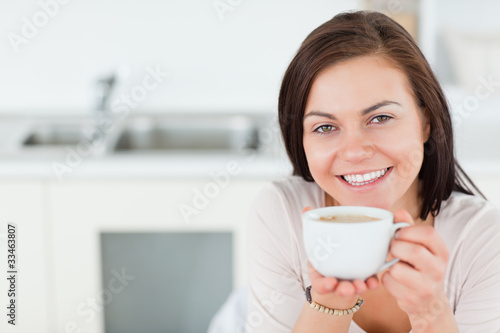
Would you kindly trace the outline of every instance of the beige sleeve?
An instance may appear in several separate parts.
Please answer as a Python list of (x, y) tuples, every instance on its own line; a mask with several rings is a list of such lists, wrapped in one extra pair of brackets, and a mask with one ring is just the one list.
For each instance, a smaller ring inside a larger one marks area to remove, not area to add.
[(500, 332), (500, 209), (488, 209), (476, 222), (469, 232), (463, 245), (460, 272), (462, 276), (463, 285), (457, 299), (455, 317), (461, 332)]
[(305, 301), (305, 297), (297, 251), (297, 242), (291, 226), (291, 221), (290, 211), (296, 212), (297, 208), (291, 209), (281, 189), (275, 183), (270, 183), (262, 189), (253, 203), (249, 216), (248, 225), (249, 287), (248, 308), (245, 326), (245, 332), (269, 332), (278, 333), (291, 331), (300, 313)]

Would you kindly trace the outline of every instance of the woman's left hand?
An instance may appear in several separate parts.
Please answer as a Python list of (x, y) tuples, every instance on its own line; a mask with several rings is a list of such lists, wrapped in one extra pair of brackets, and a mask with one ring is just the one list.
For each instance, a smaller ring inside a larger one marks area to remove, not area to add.
[[(411, 321), (424, 317), (429, 318), (429, 314), (436, 319), (440, 314), (435, 312), (446, 309), (449, 305), (444, 292), (444, 281), (449, 253), (446, 245), (441, 237), (432, 226), (422, 224), (400, 229), (396, 236), (392, 241), (390, 251), (391, 256), (401, 259), (382, 276), (381, 282), (390, 293), (395, 297), (400, 308), (407, 313)], [(407, 211), (402, 210), (395, 212), (395, 222), (407, 222), (414, 224), (411, 216)]]

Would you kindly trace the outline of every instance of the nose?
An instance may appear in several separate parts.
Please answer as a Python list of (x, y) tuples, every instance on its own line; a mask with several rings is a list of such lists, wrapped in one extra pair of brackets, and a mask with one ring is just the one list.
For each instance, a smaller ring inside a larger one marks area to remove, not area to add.
[(373, 145), (369, 139), (359, 131), (346, 132), (343, 135), (341, 142), (339, 142), (340, 146), (338, 152), (340, 158), (347, 162), (353, 163), (357, 163), (370, 158), (374, 155), (375, 149)]

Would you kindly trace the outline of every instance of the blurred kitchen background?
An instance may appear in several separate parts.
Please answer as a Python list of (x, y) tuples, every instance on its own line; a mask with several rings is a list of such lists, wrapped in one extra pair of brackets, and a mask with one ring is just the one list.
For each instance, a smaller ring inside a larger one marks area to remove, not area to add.
[[(377, 9), (396, 19), (413, 34), (436, 73), (452, 106), (458, 160), (491, 201), (500, 206), (500, 39), (499, 3), (494, 0), (383, 0), (288, 0), (284, 1), (242, 0), (142, 0), (73, 1), (67, 0), (14, 1), (0, 0), (1, 57), (0, 68), (0, 222), (0, 242), (5, 243), (7, 222), (18, 224), (18, 321), (15, 328), (1, 320), (0, 332), (203, 332), (231, 292), (246, 286), (246, 217), (251, 201), (266, 182), (289, 174), (291, 170), (282, 146), (276, 117), (279, 86), (286, 67), (307, 34), (339, 12), (354, 9)], [(0, 303), (6, 304), (6, 280), (0, 280)]]

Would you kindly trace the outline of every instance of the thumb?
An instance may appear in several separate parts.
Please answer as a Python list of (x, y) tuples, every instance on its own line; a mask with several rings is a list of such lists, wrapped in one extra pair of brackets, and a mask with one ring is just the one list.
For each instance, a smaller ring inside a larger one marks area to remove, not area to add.
[(394, 223), (401, 222), (406, 222), (410, 224), (410, 225), (414, 225), (415, 223), (412, 217), (408, 211), (402, 209), (394, 212)]
[(312, 207), (308, 206), (306, 206), (302, 211), (302, 213), (304, 213), (308, 211), (314, 209)]

